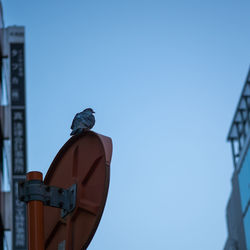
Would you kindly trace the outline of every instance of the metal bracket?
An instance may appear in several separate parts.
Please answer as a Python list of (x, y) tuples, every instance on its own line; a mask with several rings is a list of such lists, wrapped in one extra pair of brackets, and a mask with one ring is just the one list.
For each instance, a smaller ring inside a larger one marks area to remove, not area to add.
[(61, 208), (61, 217), (65, 217), (68, 214), (73, 211), (76, 205), (76, 195), (77, 185), (73, 184), (70, 188), (66, 189), (60, 188), (58, 187), (45, 185), (42, 181), (38, 180), (31, 180), (29, 181), (21, 182), (20, 181), (18, 190), (19, 194), (18, 195), (20, 200), (25, 202), (34, 201), (34, 200), (38, 201), (42, 201), (44, 205), (54, 207)]

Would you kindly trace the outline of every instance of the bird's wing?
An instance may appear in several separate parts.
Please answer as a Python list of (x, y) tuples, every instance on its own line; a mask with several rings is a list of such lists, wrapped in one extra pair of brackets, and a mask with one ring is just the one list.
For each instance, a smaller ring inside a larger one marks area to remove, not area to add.
[(91, 116), (88, 116), (86, 120), (88, 124), (88, 128), (90, 129), (94, 126), (95, 122), (95, 118), (94, 115), (89, 115)]
[(71, 129), (73, 129), (78, 126), (78, 125), (81, 121), (81, 118), (79, 117), (79, 113), (77, 113), (74, 118), (72, 122)]

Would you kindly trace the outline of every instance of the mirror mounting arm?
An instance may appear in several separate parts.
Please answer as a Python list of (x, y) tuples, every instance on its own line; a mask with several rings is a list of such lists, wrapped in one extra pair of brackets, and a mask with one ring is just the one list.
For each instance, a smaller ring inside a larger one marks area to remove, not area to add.
[(78, 185), (74, 184), (67, 189), (65, 189), (58, 187), (46, 185), (42, 181), (38, 180), (28, 180), (30, 181), (19, 182), (18, 193), (19, 200), (24, 202), (35, 201), (42, 201), (44, 205), (52, 207), (61, 208), (61, 217), (64, 217), (70, 213), (75, 209), (76, 205), (76, 198), (77, 186)]

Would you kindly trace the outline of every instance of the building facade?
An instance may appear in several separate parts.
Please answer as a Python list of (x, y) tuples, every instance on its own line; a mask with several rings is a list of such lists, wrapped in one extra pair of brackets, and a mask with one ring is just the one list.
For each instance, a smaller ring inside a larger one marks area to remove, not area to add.
[(250, 250), (250, 71), (249, 71), (238, 103), (228, 135), (228, 140), (231, 144), (234, 168), (232, 179), (232, 191), (226, 209), (226, 215), (228, 231), (228, 237), (225, 245), (224, 250)]
[[(0, 4), (0, 88), (1, 90), (2, 82), (2, 66), (3, 48), (3, 26), (4, 28), (3, 19), (3, 15), (1, 1)], [(3, 176), (3, 161), (0, 156), (0, 208), (2, 208), (4, 204), (3, 193), (3, 187), (2, 189), (3, 183), (2, 184)], [(0, 249), (2, 250), (4, 242), (3, 243), (4, 235), (4, 223), (2, 218), (3, 216), (2, 211), (4, 209), (0, 209)], [(2, 129), (0, 129), (0, 142), (1, 148), (2, 150), (3, 140)], [(0, 101), (1, 103), (1, 98)]]
[(25, 176), (27, 171), (26, 148), (26, 117), (25, 94), (25, 38), (24, 27), (16, 26), (4, 27), (2, 7), (1, 9), (1, 31), (0, 35), (1, 45), (1, 70), (0, 85), (1, 89), (0, 93), (1, 99), (0, 112), (1, 138), (0, 143), (2, 150), (0, 156), (1, 194), (1, 203), (2, 241), (2, 249), (23, 250), (27, 250), (27, 224), (26, 207), (25, 203), (19, 201), (18, 196), (18, 185), (19, 181), (25, 180)]

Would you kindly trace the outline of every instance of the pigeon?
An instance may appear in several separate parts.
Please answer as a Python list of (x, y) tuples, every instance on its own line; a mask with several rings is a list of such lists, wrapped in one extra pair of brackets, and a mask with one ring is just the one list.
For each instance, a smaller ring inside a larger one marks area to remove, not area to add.
[(72, 123), (71, 127), (72, 131), (70, 135), (77, 135), (85, 131), (89, 130), (94, 126), (95, 122), (95, 118), (93, 114), (94, 113), (96, 113), (92, 110), (94, 109), (88, 108), (81, 112), (76, 114), (72, 122)]

